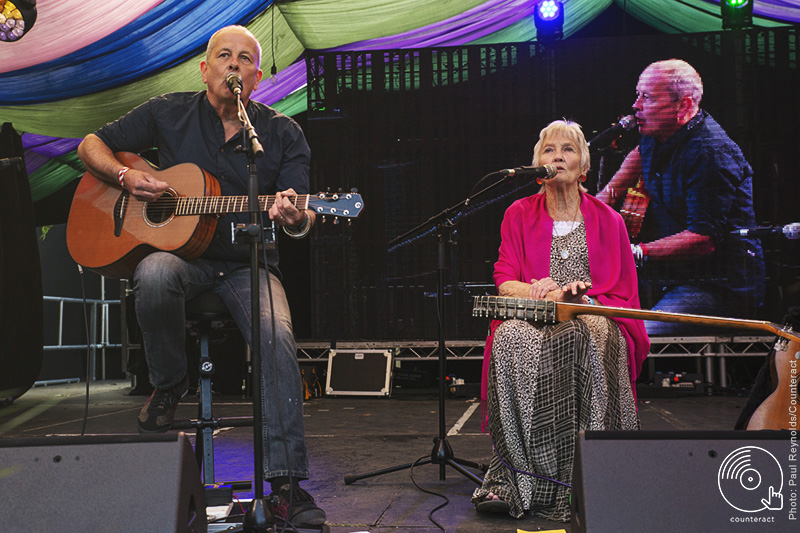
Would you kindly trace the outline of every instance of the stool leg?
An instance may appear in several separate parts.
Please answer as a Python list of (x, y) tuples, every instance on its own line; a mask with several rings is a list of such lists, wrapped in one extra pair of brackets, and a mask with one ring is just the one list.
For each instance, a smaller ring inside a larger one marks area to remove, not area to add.
[(196, 454), (199, 463), (202, 459), (203, 484), (215, 484), (213, 437), (213, 428), (204, 424), (213, 421), (212, 406), (212, 384), (209, 369), (204, 367), (211, 364), (209, 348), (210, 342), (210, 323), (201, 324), (200, 345), (201, 350), (200, 359), (200, 401), (198, 409), (198, 419), (202, 424), (198, 427), (196, 435)]
[[(204, 484), (215, 484), (214, 461), (213, 428), (205, 425), (202, 429), (203, 474)], [(201, 380), (201, 399), (201, 420), (210, 422), (213, 418), (212, 411), (212, 403), (211, 380), (209, 376), (204, 376)]]

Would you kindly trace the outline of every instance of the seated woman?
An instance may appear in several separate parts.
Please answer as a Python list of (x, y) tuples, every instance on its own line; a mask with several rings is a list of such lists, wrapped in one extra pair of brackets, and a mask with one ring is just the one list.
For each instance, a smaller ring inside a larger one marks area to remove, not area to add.
[[(575, 440), (579, 430), (636, 430), (639, 426), (632, 387), (651, 345), (640, 320), (612, 319), (588, 314), (551, 326), (517, 320), (494, 321), (485, 351), (482, 396), (495, 450), (482, 487), (475, 491), (472, 500), (479, 512), (504, 512), (518, 518), (527, 512), (555, 521), (568, 521)], [(500, 296), (633, 308), (639, 308), (636, 272), (626, 228), (620, 215), (590, 195), (582, 185), (590, 160), (588, 146), (578, 123), (557, 120), (542, 130), (534, 151), (533, 166), (551, 164), (559, 168), (556, 177), (546, 180), (538, 193), (514, 202), (506, 212), (501, 227), (501, 246), (493, 275)]]

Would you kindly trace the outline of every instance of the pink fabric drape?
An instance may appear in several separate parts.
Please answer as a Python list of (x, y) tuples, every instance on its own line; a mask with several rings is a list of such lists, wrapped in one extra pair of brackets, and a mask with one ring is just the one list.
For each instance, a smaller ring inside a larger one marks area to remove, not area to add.
[[(45, 62), (67, 55), (96, 42), (130, 23), (148, 11), (161, 4), (164, 0), (108, 0), (91, 2), (84, 0), (40, 0), (37, 4), (37, 19), (33, 27), (20, 41), (12, 43), (3, 43), (0, 65), (0, 73), (9, 72)], [(35, 53), (21, 53), (24, 51), (35, 51)]]

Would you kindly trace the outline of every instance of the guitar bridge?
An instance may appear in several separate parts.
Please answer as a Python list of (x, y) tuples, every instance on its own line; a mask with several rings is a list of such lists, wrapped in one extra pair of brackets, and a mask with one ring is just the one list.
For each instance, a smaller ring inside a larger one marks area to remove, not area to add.
[(114, 237), (120, 237), (123, 223), (127, 209), (130, 193), (125, 189), (123, 189), (114, 206), (113, 212), (114, 226)]

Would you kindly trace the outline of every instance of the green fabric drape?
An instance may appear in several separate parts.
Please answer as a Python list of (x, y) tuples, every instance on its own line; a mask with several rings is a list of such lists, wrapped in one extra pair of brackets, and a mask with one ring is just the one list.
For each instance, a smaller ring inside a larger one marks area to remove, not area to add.
[(83, 175), (85, 168), (79, 159), (76, 152), (74, 151), (53, 159), (39, 168), (29, 176), (29, 181), (31, 185), (31, 191), (32, 201), (35, 202), (57, 191), (75, 179)]
[[(643, 22), (664, 33), (688, 33), (718, 31), (722, 29), (721, 12), (718, 0), (715, 4), (705, 0), (614, 0), (619, 7), (624, 7), (628, 13)], [(785, 26), (786, 24), (755, 16), (752, 23), (757, 27), (768, 27)]]
[(483, 4), (484, 0), (304, 0), (300, 1), (278, 2), (279, 9), (286, 18), (291, 28), (308, 49), (322, 49), (335, 47), (354, 42), (397, 34), (441, 21)]

